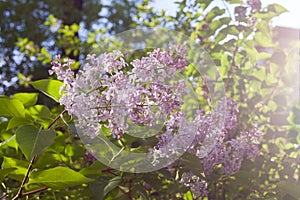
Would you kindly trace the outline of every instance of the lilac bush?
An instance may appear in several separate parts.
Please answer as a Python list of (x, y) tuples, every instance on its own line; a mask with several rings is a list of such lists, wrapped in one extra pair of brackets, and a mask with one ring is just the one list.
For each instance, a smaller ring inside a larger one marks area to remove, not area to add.
[(71, 115), (75, 115), (79, 120), (79, 126), (92, 138), (97, 136), (101, 128), (105, 127), (114, 138), (120, 139), (128, 132), (129, 122), (143, 126), (153, 127), (159, 120), (164, 120), (163, 129), (157, 137), (159, 142), (153, 147), (149, 149), (156, 159), (152, 162), (153, 166), (159, 162), (160, 158), (168, 158), (169, 154), (176, 153), (176, 144), (185, 142), (184, 137), (177, 137), (178, 141), (172, 142), (173, 146), (165, 148), (179, 132), (184, 132), (187, 136), (193, 132), (197, 133), (191, 145), (187, 144), (185, 151), (197, 156), (203, 165), (204, 177), (190, 172), (183, 173), (180, 182), (190, 188), (196, 196), (207, 196), (207, 185), (210, 177), (215, 168), (221, 166), (221, 171), (226, 175), (231, 174), (239, 170), (244, 158), (253, 158), (259, 155), (259, 145), (263, 135), (256, 126), (248, 131), (238, 131), (238, 102), (228, 98), (223, 98), (211, 112), (198, 108), (192, 120), (180, 109), (183, 104), (183, 96), (186, 92), (186, 83), (180, 80), (170, 81), (178, 72), (185, 70), (188, 65), (187, 58), (188, 54), (184, 45), (179, 45), (168, 50), (157, 49), (147, 53), (146, 57), (127, 63), (123, 54), (118, 51), (103, 54), (97, 57), (93, 55), (88, 55), (87, 60), (82, 70), (75, 75), (70, 68), (72, 62), (68, 60), (62, 60), (58, 55), (56, 61), (52, 62), (52, 69), (48, 72), (51, 74), (55, 73), (64, 84), (61, 89), (62, 95), (60, 102)]

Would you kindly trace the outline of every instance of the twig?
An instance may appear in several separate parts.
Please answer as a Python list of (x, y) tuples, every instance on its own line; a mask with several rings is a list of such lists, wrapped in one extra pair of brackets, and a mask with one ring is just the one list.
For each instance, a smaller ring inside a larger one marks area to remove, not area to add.
[(225, 1), (223, 0), (222, 0), (223, 4), (224, 5), (226, 10), (228, 13), (229, 17), (233, 20), (232, 16), (231, 15), (230, 11)]
[[(34, 163), (37, 158), (37, 155), (33, 156), (30, 162), (26, 173), (22, 181), (18, 191), (16, 195), (14, 196), (12, 200), (16, 200), (24, 196), (34, 194), (47, 189), (48, 188), (42, 188), (28, 192), (22, 194), (23, 189), (26, 182), (28, 178), (30, 172)], [(51, 128), (66, 111), (65, 109), (63, 112), (62, 112), (48, 125), (47, 130)]]
[(52, 122), (48, 125), (47, 130), (51, 128), (55, 123), (63, 114), (67, 112), (67, 110), (63, 110)]
[(232, 57), (231, 63), (229, 67), (229, 69), (227, 73), (227, 79), (225, 85), (225, 90), (229, 89), (227, 88), (229, 85), (229, 81), (230, 77), (232, 77), (234, 67), (236, 67), (235, 59), (236, 55), (238, 52), (238, 47), (239, 37), (236, 42), (234, 51)]
[(33, 158), (31, 160), (26, 173), (22, 181), (19, 189), (17, 194), (16, 195), (12, 200), (15, 200), (22, 197), (22, 191), (24, 186), (26, 182), (30, 172), (33, 164), (36, 158), (36, 156), (33, 156)]
[(7, 196), (8, 196), (8, 193), (3, 194), (1, 197), (0, 195), (0, 199), (2, 199)]
[(41, 187), (43, 188), (38, 188), (38, 189), (27, 192), (22, 194), (22, 197), (25, 196), (33, 195), (34, 194), (44, 191), (48, 189), (48, 187)]
[(223, 177), (222, 180), (222, 200), (225, 200), (226, 199), (225, 186), (225, 181)]
[(105, 168), (100, 171), (104, 173), (109, 173), (113, 175), (118, 176), (118, 175), (111, 171), (113, 170), (114, 170), (114, 169), (107, 167), (109, 168)]
[(129, 186), (128, 197), (130, 199), (132, 199), (131, 194), (132, 185), (132, 181), (130, 178), (129, 182)]

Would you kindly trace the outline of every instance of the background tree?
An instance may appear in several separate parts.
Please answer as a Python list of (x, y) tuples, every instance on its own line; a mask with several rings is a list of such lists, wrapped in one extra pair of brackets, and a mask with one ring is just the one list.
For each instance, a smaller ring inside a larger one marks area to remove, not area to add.
[[(96, 0), (89, 0), (55, 1), (47, 0), (39, 1), (32, 0), (28, 1), (0, 1), (1, 24), (1, 34), (0, 32), (1, 44), (1, 91), (5, 94), (9, 95), (25, 89), (17, 86), (16, 82), (18, 73), (22, 73), (25, 77), (19, 75), (19, 79), (26, 80), (26, 76), (32, 77), (35, 80), (47, 77), (48, 64), (52, 56), (59, 53), (63, 55), (68, 56), (78, 61), (80, 55), (85, 55), (85, 51), (80, 48), (87, 38), (87, 34), (94, 31), (104, 30), (100, 32), (114, 33), (129, 29), (133, 26), (134, 21), (134, 16), (137, 12), (137, 6), (142, 2), (129, 0), (121, 1), (113, 1), (109, 3)], [(45, 24), (46, 20), (53, 24), (52, 28)], [(57, 31), (61, 25), (66, 30)], [(80, 24), (82, 34), (78, 33)], [(69, 40), (63, 41), (67, 38)]]

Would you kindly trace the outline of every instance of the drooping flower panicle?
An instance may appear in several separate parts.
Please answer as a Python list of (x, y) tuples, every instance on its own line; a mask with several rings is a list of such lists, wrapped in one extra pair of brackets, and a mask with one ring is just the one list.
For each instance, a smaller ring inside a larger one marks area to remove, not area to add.
[[(75, 77), (70, 68), (71, 61), (66, 60), (63, 64), (58, 56), (56, 62), (52, 62), (52, 69), (50, 73), (55, 72), (58, 79), (64, 82), (63, 94), (60, 100), (60, 104), (64, 105), (69, 114), (74, 114), (79, 120), (81, 128), (90, 129), (89, 133), (91, 137), (95, 137), (98, 133), (102, 125), (98, 122), (109, 122), (105, 126), (111, 130), (111, 134), (120, 138), (128, 129), (128, 120), (141, 125), (150, 126), (156, 121), (160, 119), (165, 119), (170, 113), (179, 108), (182, 104), (182, 100), (181, 95), (184, 91), (186, 83), (178, 81), (168, 83), (164, 81), (173, 77), (176, 71), (184, 69), (188, 64), (185, 59), (186, 51), (184, 47), (183, 47), (168, 51), (157, 49), (152, 52), (148, 53), (148, 57), (134, 60), (129, 64), (125, 62), (124, 57), (119, 51), (115, 51), (103, 54), (98, 57), (94, 55), (88, 55), (87, 60), (83, 68)], [(125, 70), (130, 64), (132, 68), (129, 72)], [(158, 109), (152, 109), (155, 105)]]

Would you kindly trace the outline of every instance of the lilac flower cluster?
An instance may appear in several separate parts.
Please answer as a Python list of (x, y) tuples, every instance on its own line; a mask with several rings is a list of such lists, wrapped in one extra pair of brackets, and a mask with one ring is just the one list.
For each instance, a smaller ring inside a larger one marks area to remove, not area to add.
[(103, 54), (98, 57), (94, 55), (88, 55), (87, 60), (82, 70), (81, 69), (75, 77), (70, 68), (71, 61), (67, 60), (62, 61), (58, 55), (56, 62), (52, 62), (52, 68), (50, 74), (56, 73), (58, 79), (64, 81), (63, 92), (60, 102), (70, 114), (74, 114), (78, 119), (80, 127), (89, 131), (86, 131), (90, 137), (94, 137), (99, 134), (99, 131), (103, 125), (111, 130), (111, 134), (119, 138), (128, 130), (128, 120), (136, 124), (147, 126), (151, 126), (156, 123), (159, 119), (165, 119), (169, 116), (171, 112), (176, 111), (182, 104), (182, 95), (185, 90), (185, 83), (181, 81), (164, 81), (171, 79), (177, 72), (185, 68), (188, 64), (186, 60), (187, 52), (184, 47), (179, 45), (175, 48), (171, 48), (167, 51), (158, 49), (148, 53), (149, 56), (134, 60), (130, 63), (126, 63), (122, 54), (118, 51)]
[[(229, 175), (239, 170), (244, 158), (256, 158), (259, 154), (259, 145), (261, 142), (263, 134), (257, 127), (254, 127), (248, 131), (242, 131), (235, 137), (230, 137), (230, 133), (237, 132), (238, 124), (237, 118), (238, 110), (237, 102), (230, 99), (226, 99), (217, 105), (214, 114), (206, 114), (203, 110), (198, 112), (193, 122), (200, 124), (193, 142), (191, 146), (189, 147), (188, 152), (198, 156), (199, 160), (202, 164), (206, 180), (201, 179), (200, 177), (190, 172), (183, 174), (180, 182), (183, 183), (193, 191), (195, 197), (200, 196), (206, 196), (207, 194), (206, 185), (213, 171), (216, 167), (221, 166), (221, 170), (224, 174)], [(203, 148), (204, 143), (206, 138), (209, 134), (210, 127), (214, 125), (213, 121), (218, 121), (219, 116), (224, 110), (225, 108), (224, 124), (223, 128), (215, 138), (215, 142), (213, 143), (211, 148), (205, 147), (211, 150), (204, 156), (199, 154), (199, 149)], [(171, 140), (174, 136), (171, 132), (158, 137), (160, 141), (156, 148), (161, 148), (161, 146)], [(181, 120), (174, 119), (174, 124)], [(164, 155), (164, 152), (160, 153)]]
[[(203, 110), (197, 110), (194, 120), (189, 122), (187, 126), (183, 126), (187, 120), (185, 115), (180, 112), (175, 113), (171, 115), (169, 120), (166, 124), (166, 132), (158, 136), (159, 141), (155, 148), (152, 151), (156, 152), (157, 157), (167, 157), (174, 150), (169, 148), (163, 148), (173, 140), (174, 136), (180, 132), (179, 130), (185, 127), (184, 132), (189, 133), (196, 130), (196, 135), (192, 143), (187, 150), (188, 152), (197, 156), (202, 164), (206, 180), (205, 180), (190, 172), (183, 174), (180, 182), (183, 183), (192, 190), (195, 197), (207, 195), (207, 181), (216, 167), (221, 166), (221, 171), (225, 174), (229, 175), (239, 170), (244, 158), (256, 158), (259, 154), (259, 145), (262, 139), (263, 134), (257, 127), (253, 127), (250, 131), (243, 131), (233, 138), (230, 134), (238, 131), (238, 122), (237, 115), (239, 111), (237, 102), (227, 98), (220, 102), (215, 108), (213, 113), (207, 113)], [(217, 126), (216, 122), (222, 121), (221, 128), (217, 130), (217, 134), (210, 135), (214, 130), (213, 128)], [(185, 139), (177, 140), (177, 146), (183, 143)], [(208, 151), (204, 154), (203, 154), (204, 150)]]
[(247, 4), (254, 10), (256, 10), (260, 9), (261, 5), (261, 4), (260, 0), (247, 0)]
[(95, 152), (91, 150), (86, 150), (84, 155), (84, 159), (87, 163), (91, 163), (90, 164), (95, 162), (96, 160), (97, 155), (96, 152)]
[[(209, 178), (215, 166), (222, 165), (222, 170), (224, 174), (230, 174), (239, 170), (244, 157), (253, 158), (259, 155), (259, 151), (258, 146), (262, 139), (263, 134), (257, 127), (253, 127), (250, 131), (244, 131), (239, 134), (235, 137), (231, 138), (229, 134), (232, 132), (236, 132), (238, 124), (237, 119), (238, 109), (237, 102), (230, 99), (226, 99), (226, 100), (218, 105), (215, 110), (214, 114), (207, 114), (205, 117), (201, 115), (199, 123), (201, 123), (200, 127), (195, 138), (194, 145), (188, 150), (192, 153), (195, 153), (196, 157), (197, 155), (203, 165), (205, 175)], [(204, 157), (199, 157), (198, 154), (198, 150), (203, 142), (208, 129), (214, 124), (212, 122), (217, 120), (219, 113), (221, 113), (224, 108), (224, 103), (226, 109), (225, 116), (224, 127), (219, 133), (218, 137), (215, 138), (215, 142), (213, 147), (209, 153)]]
[(181, 178), (180, 183), (183, 183), (185, 186), (190, 188), (193, 192), (193, 194), (195, 198), (200, 197), (205, 197), (208, 195), (208, 191), (207, 189), (208, 185), (207, 182), (199, 178), (199, 177), (195, 175), (191, 172), (186, 172), (184, 173), (183, 173)]
[(71, 83), (74, 76), (74, 72), (71, 70), (70, 66), (73, 62), (72, 60), (68, 59), (64, 59), (62, 63), (60, 55), (58, 55), (57, 54), (56, 59), (59, 62), (51, 62), (52, 67), (53, 68), (48, 71), (50, 75), (53, 75), (55, 72), (59, 80), (63, 80), (65, 84), (69, 84)]

